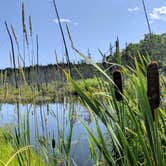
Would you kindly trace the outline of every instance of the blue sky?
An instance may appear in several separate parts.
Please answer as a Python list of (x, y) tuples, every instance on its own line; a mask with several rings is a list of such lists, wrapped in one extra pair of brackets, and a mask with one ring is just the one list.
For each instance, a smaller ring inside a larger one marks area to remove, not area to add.
[[(144, 34), (148, 32), (146, 21), (141, 0), (56, 0), (57, 5), (62, 24), (66, 32), (65, 23), (69, 25), (73, 40), (77, 49), (86, 54), (89, 47), (93, 60), (98, 61), (102, 59), (98, 52), (99, 47), (103, 52), (107, 52), (110, 42), (113, 44), (117, 36), (119, 36), (121, 48), (125, 47), (125, 43), (136, 42), (143, 38)], [(35, 35), (39, 34), (39, 63), (42, 64), (55, 63), (54, 49), (56, 50), (61, 61), (64, 56), (64, 50), (62, 40), (53, 6), (51, 0), (24, 0), (25, 6), (26, 23), (28, 27), (28, 16), (31, 15), (33, 27), (33, 32), (34, 48), (36, 48), (35, 41)], [(10, 44), (9, 39), (4, 24), (5, 19), (9, 25), (13, 25), (20, 43), (20, 47), (22, 48), (22, 35), (21, 12), (21, 0), (5, 0), (0, 2), (0, 68), (10, 67), (10, 62), (9, 58)], [(155, 33), (162, 33), (166, 32), (166, 0), (145, 0), (152, 31)], [(70, 57), (71, 59), (76, 61), (80, 59), (78, 55), (76, 55), (69, 47)], [(27, 57), (27, 65), (29, 65), (29, 60)], [(28, 56), (28, 52), (26, 49), (26, 56)], [(68, 41), (68, 45), (70, 48), (70, 44)], [(30, 53), (31, 51), (31, 44), (30, 46)]]

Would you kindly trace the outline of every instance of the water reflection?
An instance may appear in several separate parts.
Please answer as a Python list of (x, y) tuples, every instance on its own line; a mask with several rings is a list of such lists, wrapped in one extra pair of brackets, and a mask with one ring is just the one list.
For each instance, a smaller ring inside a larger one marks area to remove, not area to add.
[[(93, 128), (94, 125), (90, 115), (81, 105), (77, 104), (61, 103), (41, 105), (34, 105), (30, 104), (26, 105), (19, 104), (17, 103), (16, 105), (8, 104), (1, 105), (0, 114), (0, 127), (4, 127), (9, 124), (12, 128), (17, 127), (18, 133), (22, 131), (27, 132), (25, 133), (30, 133), (29, 139), (29, 143), (34, 145), (37, 147), (40, 143), (44, 144), (49, 145), (53, 137), (54, 137), (57, 143), (61, 141), (59, 135), (63, 134), (63, 138), (68, 138), (71, 127), (71, 124), (73, 124), (72, 135), (71, 150), (71, 154), (70, 152), (72, 158), (79, 166), (84, 165), (92, 165), (90, 159), (90, 155), (87, 138), (87, 135), (84, 128), (79, 119), (83, 119), (84, 123), (90, 128)], [(51, 148), (48, 145), (48, 147), (51, 152)], [(28, 143), (28, 137), (27, 140)]]

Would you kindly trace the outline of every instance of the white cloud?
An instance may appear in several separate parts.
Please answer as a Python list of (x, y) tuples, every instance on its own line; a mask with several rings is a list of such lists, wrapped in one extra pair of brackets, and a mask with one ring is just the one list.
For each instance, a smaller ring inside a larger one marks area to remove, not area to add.
[(149, 24), (153, 24), (154, 23), (151, 19), (149, 22)]
[(78, 22), (74, 22), (73, 24), (74, 26), (78, 26), (80, 24)]
[(151, 19), (157, 20), (161, 20), (166, 21), (166, 6), (163, 6), (159, 8), (153, 8), (152, 14), (151, 12), (150, 14)]
[(128, 11), (131, 13), (136, 12), (140, 10), (140, 8), (136, 6), (137, 7), (132, 8), (128, 8)]
[[(71, 23), (71, 20), (69, 19), (64, 18), (60, 18), (60, 22), (63, 23)], [(58, 24), (58, 19), (54, 19), (53, 22), (56, 22), (54, 23)]]
[[(63, 23), (71, 24), (75, 26), (78, 26), (80, 24), (77, 22), (73, 22), (72, 20), (65, 18), (60, 18), (60, 22)], [(53, 22), (57, 24), (58, 24), (58, 19), (53, 19)]]

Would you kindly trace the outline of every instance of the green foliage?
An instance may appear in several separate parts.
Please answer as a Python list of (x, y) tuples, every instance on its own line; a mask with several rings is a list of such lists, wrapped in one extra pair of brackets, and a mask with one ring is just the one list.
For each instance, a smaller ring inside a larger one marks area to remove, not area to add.
[[(39, 92), (37, 88), (37, 87), (30, 85), (32, 86), (26, 85), (28, 84), (20, 86), (18, 89), (10, 85), (6, 85), (0, 88), (0, 102), (3, 103), (15, 103), (19, 102), (24, 103), (32, 103), (51, 102), (62, 102), (63, 96), (69, 96), (71, 97), (75, 95), (76, 93), (75, 89), (72, 87), (71, 83), (67, 82), (57, 81), (53, 81), (53, 82), (46, 84), (48, 85), (44, 84), (39, 85)], [(88, 91), (88, 90), (84, 83), (86, 82), (89, 86), (92, 91), (97, 92), (99, 87), (98, 88), (98, 83), (97, 78), (90, 78), (92, 79), (79, 80), (75, 81), (86, 91)]]
[[(34, 152), (31, 148), (32, 147), (25, 147), (23, 146), (18, 149), (15, 149), (12, 144), (13, 144), (13, 138), (11, 137), (9, 129), (6, 129), (5, 133), (4, 134), (2, 129), (0, 129), (0, 143), (1, 141), (0, 148), (0, 166), (4, 166), (2, 165), (8, 166), (6, 165), (13, 166), (20, 165), (20, 161), (18, 156), (22, 155), (23, 159), (26, 155), (27, 152), (30, 157), (29, 160), (30, 161), (24, 160), (24, 162), (29, 163), (30, 166), (39, 165), (44, 166), (45, 164), (43, 160), (40, 155)], [(23, 166), (25, 163), (23, 164), (22, 162)]]
[[(166, 46), (165, 48), (166, 42), (166, 35), (165, 33), (160, 35), (154, 34), (145, 34), (144, 39), (140, 40), (139, 43), (129, 43), (126, 47), (126, 48), (122, 50), (121, 55), (122, 64), (127, 65), (128, 65), (132, 66), (134, 63), (134, 57), (138, 57), (139, 56), (138, 54), (144, 55), (145, 57), (150, 56), (151, 59), (156, 60), (159, 62), (160, 68), (161, 66), (164, 72), (165, 68), (163, 65), (166, 63)], [(107, 57), (107, 60), (115, 63), (116, 62), (116, 58), (117, 50), (112, 57), (110, 56)]]
[[(146, 74), (146, 66), (145, 61), (148, 62), (148, 60), (142, 55), (138, 54), (139, 61), (135, 58), (133, 59), (134, 63), (133, 68), (129, 68), (124, 66), (119, 66), (125, 78), (124, 91), (123, 96), (124, 100), (120, 102), (116, 100), (114, 92), (114, 86), (113, 82), (109, 76), (105, 72), (100, 69), (98, 70), (106, 77), (106, 81), (99, 80), (101, 88), (99, 93), (94, 93), (90, 91), (87, 93), (73, 80), (68, 76), (68, 78), (77, 92), (83, 103), (87, 109), (94, 119), (96, 126), (96, 132), (95, 134), (82, 122), (89, 136), (89, 144), (91, 153), (95, 163), (101, 163), (104, 165), (151, 165), (149, 166), (159, 165), (164, 166), (166, 161), (165, 151), (166, 147), (165, 143), (166, 137), (165, 133), (166, 129), (166, 125), (164, 109), (161, 104), (160, 108), (155, 110), (155, 116), (156, 118), (154, 122), (152, 116), (147, 95), (147, 82), (145, 72)], [(104, 127), (108, 136), (104, 138), (104, 132), (103, 134), (101, 127), (101, 123)], [(95, 63), (94, 67), (98, 68)], [(88, 85), (85, 83), (86, 87)]]

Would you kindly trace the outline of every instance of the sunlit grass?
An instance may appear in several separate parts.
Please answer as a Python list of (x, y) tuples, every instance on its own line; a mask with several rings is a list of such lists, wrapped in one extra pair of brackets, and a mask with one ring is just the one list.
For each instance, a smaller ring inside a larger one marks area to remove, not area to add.
[[(29, 161), (29, 165), (32, 166), (39, 165), (44, 166), (45, 164), (45, 163), (41, 156), (33, 151), (30, 146), (19, 148), (21, 149), (14, 149), (13, 145), (12, 147), (13, 141), (10, 137), (10, 139), (8, 139), (2, 135), (2, 129), (0, 129), (0, 143), (1, 141), (0, 148), (0, 165), (4, 165), (7, 166), (7, 165), (11, 166), (15, 166), (20, 164), (20, 161), (18, 159), (18, 155), (21, 154), (22, 154), (23, 157), (25, 152), (26, 153), (28, 151), (31, 157), (30, 157)], [(24, 163), (25, 164), (26, 160)], [(8, 128), (7, 130), (9, 130)]]

